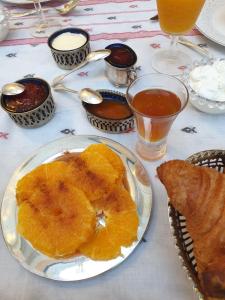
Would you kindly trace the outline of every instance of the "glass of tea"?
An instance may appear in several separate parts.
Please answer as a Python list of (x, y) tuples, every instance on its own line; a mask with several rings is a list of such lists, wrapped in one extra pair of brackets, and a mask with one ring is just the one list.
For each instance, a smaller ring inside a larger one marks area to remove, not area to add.
[(172, 76), (157, 73), (155, 74), (147, 74), (136, 79), (128, 88), (126, 94), (126, 98), (133, 112), (135, 117), (138, 136), (138, 141), (136, 145), (136, 151), (143, 159), (150, 160), (156, 160), (162, 157), (166, 152), (166, 143), (167, 137), (173, 122), (177, 116), (185, 107), (188, 101), (189, 95), (186, 86), (178, 79)]
[(178, 75), (183, 72), (183, 68), (191, 62), (190, 57), (182, 51), (177, 48), (177, 43), (179, 36), (187, 33), (193, 28), (196, 21), (206, 0), (157, 0), (157, 4), (160, 26), (163, 31), (171, 36), (171, 41), (170, 48), (166, 49), (158, 50), (153, 57), (152, 62), (152, 67), (157, 71), (161, 73), (172, 75)]

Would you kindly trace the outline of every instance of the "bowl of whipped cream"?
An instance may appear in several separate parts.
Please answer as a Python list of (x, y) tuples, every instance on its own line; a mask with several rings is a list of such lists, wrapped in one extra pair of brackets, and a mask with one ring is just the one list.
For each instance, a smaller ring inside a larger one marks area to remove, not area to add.
[(202, 60), (198, 62), (194, 62), (193, 64), (184, 75), (184, 80), (189, 90), (190, 94), (190, 101), (193, 106), (199, 110), (206, 113), (215, 114), (220, 114), (225, 113), (225, 59), (212, 58), (212, 59)]

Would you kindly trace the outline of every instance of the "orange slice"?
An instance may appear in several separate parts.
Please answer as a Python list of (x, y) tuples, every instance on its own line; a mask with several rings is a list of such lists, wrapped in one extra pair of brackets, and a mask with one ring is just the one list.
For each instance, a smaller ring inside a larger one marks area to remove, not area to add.
[(92, 153), (86, 152), (88, 153), (82, 153), (77, 157), (67, 159), (67, 162), (70, 166), (72, 170), (73, 174), (71, 180), (73, 180), (73, 184), (83, 191), (91, 202), (92, 202), (100, 198), (105, 198), (112, 190), (115, 184), (117, 183), (119, 176), (115, 169), (112, 166), (103, 156), (96, 152), (90, 152)]
[(106, 199), (102, 199), (95, 202), (94, 203), (95, 208), (99, 211), (101, 215), (95, 234), (84, 244), (80, 248), (80, 252), (94, 260), (107, 260), (112, 259), (116, 257), (121, 254), (121, 246), (129, 247), (137, 238), (138, 221), (138, 217), (135, 203), (133, 201), (128, 193), (123, 186), (117, 186), (110, 194)]
[(63, 182), (63, 189), (60, 183), (56, 189), (48, 184), (47, 182), (46, 187), (47, 192), (34, 193), (30, 201), (23, 201), (19, 207), (17, 231), (34, 246), (33, 247), (45, 254), (52, 257), (65, 257), (73, 255), (81, 244), (85, 242), (94, 233), (95, 223), (95, 212), (89, 201), (83, 192), (73, 186), (69, 183)]
[(107, 146), (104, 144), (93, 144), (86, 148), (86, 150), (82, 153), (91, 153), (96, 152), (102, 155), (113, 167), (118, 173), (121, 178), (124, 176), (125, 176), (125, 168), (123, 163), (120, 157), (112, 150)]
[(69, 182), (72, 174), (69, 168), (65, 162), (58, 161), (54, 161), (54, 162), (43, 164), (39, 166), (23, 177), (18, 181), (16, 189), (16, 196), (18, 205), (24, 201), (30, 201), (31, 196), (35, 193), (41, 192), (41, 191), (45, 192), (46, 187), (47, 183), (49, 187), (54, 187), (61, 182), (65, 182), (65, 177), (68, 177)]

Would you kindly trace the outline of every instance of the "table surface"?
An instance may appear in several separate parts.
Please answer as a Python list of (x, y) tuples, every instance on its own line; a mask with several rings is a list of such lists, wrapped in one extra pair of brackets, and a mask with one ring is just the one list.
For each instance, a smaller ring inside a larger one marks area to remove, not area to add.
[[(153, 209), (149, 227), (145, 237), (145, 241), (140, 244), (135, 252), (120, 266), (95, 278), (79, 282), (57, 282), (41, 278), (26, 271), (9, 253), (4, 243), (2, 234), (0, 238), (0, 299), (5, 300), (69, 300), (73, 299), (86, 300), (90, 298), (101, 300), (110, 299), (133, 300), (160, 300), (164, 299), (179, 300), (198, 299), (192, 287), (192, 282), (187, 278), (179, 260), (169, 225), (167, 211), (167, 196), (164, 188), (156, 177), (156, 167), (164, 161), (171, 159), (185, 159), (194, 153), (209, 149), (225, 149), (225, 122), (224, 115), (215, 116), (201, 113), (189, 104), (175, 121), (168, 137), (168, 151), (164, 159), (154, 162), (142, 161), (150, 176), (153, 190)], [(156, 15), (156, 5), (154, 0), (81, 0), (76, 10), (63, 17), (57, 15), (53, 8), (61, 3), (52, 1), (43, 5), (52, 7), (46, 14), (58, 19), (64, 27), (74, 26), (83, 28), (91, 34), (91, 50), (103, 48), (111, 43), (118, 42), (125, 43), (133, 48), (138, 56), (137, 66), (139, 75), (152, 72), (151, 65), (151, 57), (157, 49), (168, 46), (169, 38), (161, 32), (158, 22), (149, 21), (149, 17)], [(0, 198), (2, 199), (7, 184), (14, 170), (38, 148), (51, 141), (66, 135), (76, 135), (87, 134), (105, 136), (121, 143), (135, 152), (136, 131), (112, 135), (99, 132), (88, 123), (82, 106), (73, 95), (52, 92), (57, 106), (55, 117), (45, 126), (35, 129), (23, 129), (16, 126), (4, 111), (0, 109)], [(30, 32), (35, 16), (11, 20), (11, 30), (6, 40), (0, 43), (0, 85), (26, 77), (32, 76), (41, 77), (50, 82), (57, 75), (62, 73), (53, 60), (45, 38), (37, 39), (31, 37)], [(104, 74), (104, 61), (89, 65), (78, 71), (66, 79), (65, 83), (76, 90), (83, 87), (115, 89), (107, 80)], [(193, 30), (187, 38), (212, 52), (215, 57), (222, 57), (225, 53), (225, 48), (215, 44), (204, 37), (197, 30)], [(200, 55), (187, 48), (179, 46), (195, 60), (201, 59)], [(21, 11), (28, 8), (7, 4), (8, 9), (15, 11)]]

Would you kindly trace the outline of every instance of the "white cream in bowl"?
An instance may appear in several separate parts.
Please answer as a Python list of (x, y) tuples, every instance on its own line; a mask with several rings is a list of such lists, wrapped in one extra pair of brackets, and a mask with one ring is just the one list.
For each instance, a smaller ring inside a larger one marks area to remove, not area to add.
[(207, 99), (212, 101), (225, 102), (225, 60), (216, 60), (211, 64), (203, 65), (195, 67), (190, 73), (189, 78), (189, 84), (192, 89), (200, 96)]
[(64, 51), (77, 49), (84, 45), (86, 43), (87, 39), (83, 34), (77, 33), (66, 32), (59, 35), (54, 39), (52, 43), (52, 47), (57, 50), (61, 50)]

